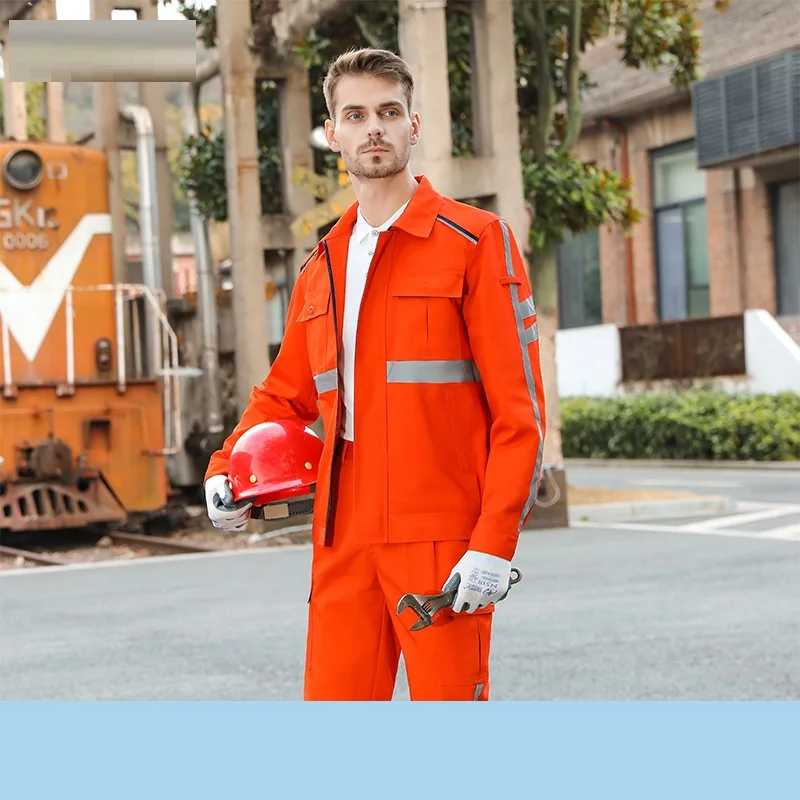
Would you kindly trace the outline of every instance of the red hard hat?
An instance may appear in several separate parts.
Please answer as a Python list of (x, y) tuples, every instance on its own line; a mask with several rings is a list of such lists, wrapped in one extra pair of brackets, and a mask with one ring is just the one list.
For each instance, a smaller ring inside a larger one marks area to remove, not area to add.
[(249, 500), (254, 507), (262, 508), (264, 518), (277, 518), (312, 512), (319, 465), (323, 450), (323, 441), (309, 428), (293, 419), (260, 423), (247, 430), (233, 446), (229, 463), (229, 476), (234, 502)]

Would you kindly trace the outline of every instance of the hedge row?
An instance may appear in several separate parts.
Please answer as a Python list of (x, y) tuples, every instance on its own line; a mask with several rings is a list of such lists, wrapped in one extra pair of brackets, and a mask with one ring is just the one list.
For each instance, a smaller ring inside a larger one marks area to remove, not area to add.
[(710, 391), (692, 391), (683, 393), (640, 395), (609, 399), (581, 398), (565, 398), (561, 400), (562, 443), (564, 456), (568, 458), (597, 458), (786, 461), (800, 459), (800, 395), (793, 393), (774, 395), (731, 395)]

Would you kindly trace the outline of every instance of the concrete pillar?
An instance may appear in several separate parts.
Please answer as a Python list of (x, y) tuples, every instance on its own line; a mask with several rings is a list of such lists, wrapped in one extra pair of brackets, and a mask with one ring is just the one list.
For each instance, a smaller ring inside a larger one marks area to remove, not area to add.
[[(109, 198), (112, 223), (112, 245), (113, 273), (115, 282), (126, 282), (127, 278), (125, 264), (125, 210), (124, 205), (122, 171), (120, 155), (120, 130), (117, 87), (116, 83), (105, 82), (92, 84), (95, 125), (94, 146), (104, 152), (108, 161), (109, 177)], [(112, 11), (115, 6), (114, 0), (91, 0), (91, 20), (110, 20)]]
[(268, 325), (264, 291), (264, 255), (261, 238), (261, 205), (255, 103), (255, 83), (256, 61), (247, 43), (252, 23), (249, 2), (226, 2), (217, 6), (218, 41), (223, 87), (226, 151), (226, 178), (233, 278), (232, 305), (235, 326), (236, 392), (238, 412), (242, 412), (253, 387), (263, 380), (269, 368)]
[(772, 217), (768, 187), (762, 175), (751, 167), (740, 169), (740, 217), (743, 228), (743, 256), (745, 275), (745, 308), (753, 308), (764, 309), (773, 314), (777, 313), (775, 258), (772, 224)]
[(45, 90), (46, 112), (46, 134), (49, 141), (56, 143), (63, 143), (67, 142), (64, 111), (64, 96), (62, 83), (45, 83)]
[[(158, 82), (144, 82), (139, 84), (140, 100), (142, 105), (148, 109), (152, 118), (156, 155), (156, 189), (158, 197), (159, 227), (158, 233), (159, 239), (160, 258), (162, 267), (162, 287), (167, 298), (173, 297), (173, 260), (171, 243), (173, 231), (173, 207), (172, 202), (174, 178), (170, 169), (167, 150), (165, 84)], [(158, 21), (158, 8), (148, 0), (121, 0), (119, 5), (136, 11), (140, 20)]]
[[(66, 143), (66, 134), (63, 97), (63, 83), (44, 83), (46, 138), (50, 141), (56, 143)], [(27, 15), (30, 20), (53, 20), (57, 19), (55, 0), (40, 0)]]
[(714, 316), (720, 316), (741, 313), (744, 309), (744, 292), (742, 262), (743, 258), (739, 212), (740, 196), (736, 169), (713, 169), (707, 171), (706, 208), (707, 234), (709, 262), (710, 313)]
[[(311, 194), (293, 184), (292, 176), (295, 166), (313, 170), (313, 153), (310, 145), (311, 123), (311, 113), (308, 74), (302, 62), (297, 61), (290, 65), (284, 79), (279, 82), (279, 114), (280, 138), (282, 150), (284, 211), (294, 219), (316, 206), (316, 200)], [(297, 240), (289, 283), (293, 284), (300, 266), (316, 243), (317, 239), (314, 231)]]
[(473, 30), (473, 114), (475, 123), (477, 156), (491, 157), (493, 161), (493, 172), (496, 176), (496, 212), (507, 220), (521, 248), (525, 250), (529, 227), (525, 205), (521, 166), (514, 36), (513, 3), (482, 0), (472, 2)]
[(452, 147), (445, 10), (446, 0), (421, 3), (417, 0), (398, 0), (399, 22), (398, 36), (400, 53), (408, 63), (415, 80), (415, 96), (412, 110), (419, 113), (422, 121), (420, 142), (411, 150), (411, 163), (415, 173), (428, 176), (436, 189), (444, 194), (450, 194)]
[[(11, 82), (4, 79), (4, 133), (6, 137), (13, 138), (19, 141), (27, 141), (28, 137), (27, 128), (28, 123), (26, 102), (25, 83), (21, 82)], [(4, 76), (9, 74), (12, 55), (12, 49), (9, 45), (9, 27), (7, 23), (2, 28)]]

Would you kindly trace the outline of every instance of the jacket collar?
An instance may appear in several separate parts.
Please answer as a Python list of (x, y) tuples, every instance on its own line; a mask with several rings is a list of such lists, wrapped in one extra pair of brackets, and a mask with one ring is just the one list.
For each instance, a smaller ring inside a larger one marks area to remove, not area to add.
[[(427, 238), (431, 233), (444, 198), (435, 190), (430, 182), (424, 175), (414, 176), (419, 185), (401, 216), (393, 224), (394, 228), (401, 229), (412, 235)], [(358, 214), (358, 201), (348, 208), (329, 232), (319, 243), (317, 251), (320, 255), (324, 250), (324, 242), (343, 235), (350, 235), (357, 220)]]

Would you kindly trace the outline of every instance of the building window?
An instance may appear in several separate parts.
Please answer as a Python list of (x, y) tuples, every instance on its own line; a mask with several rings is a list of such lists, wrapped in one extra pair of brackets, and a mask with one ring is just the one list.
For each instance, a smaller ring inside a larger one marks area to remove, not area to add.
[(559, 327), (564, 328), (572, 328), (600, 324), (602, 319), (599, 238), (599, 231), (597, 229), (579, 234), (566, 233), (563, 241), (557, 250), (559, 313)]
[(709, 264), (706, 217), (706, 175), (697, 166), (697, 156), (693, 140), (654, 151), (652, 155), (652, 181), (656, 260), (659, 300), (659, 315), (662, 321), (710, 316)]
[(800, 316), (800, 224), (800, 181), (796, 180), (773, 185), (772, 190), (773, 235), (776, 281), (776, 301), (778, 316)]

